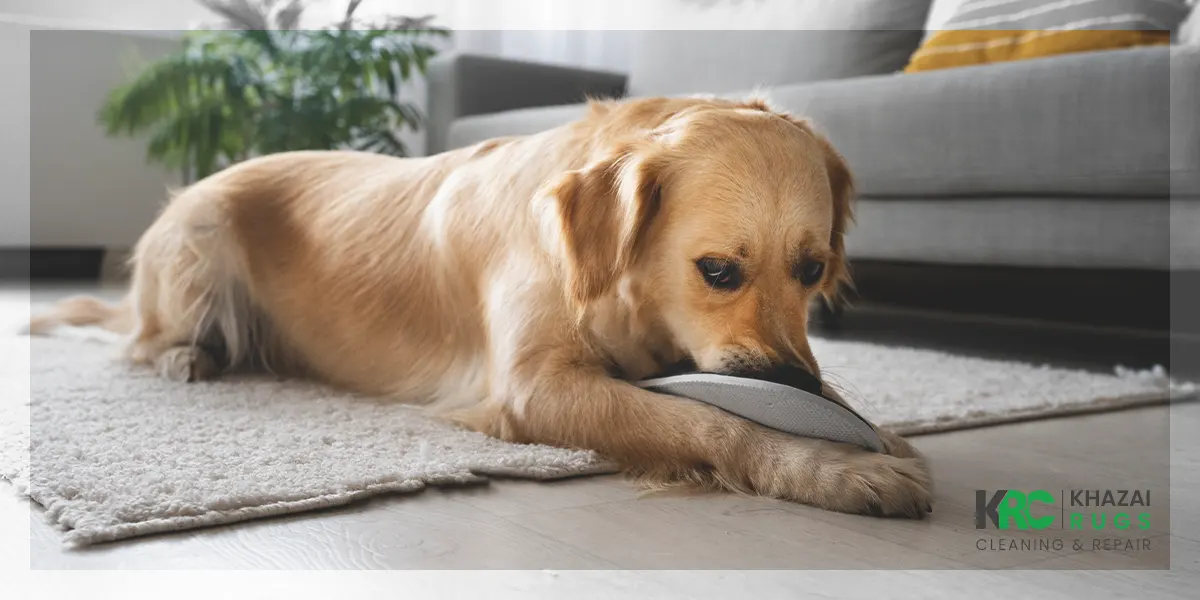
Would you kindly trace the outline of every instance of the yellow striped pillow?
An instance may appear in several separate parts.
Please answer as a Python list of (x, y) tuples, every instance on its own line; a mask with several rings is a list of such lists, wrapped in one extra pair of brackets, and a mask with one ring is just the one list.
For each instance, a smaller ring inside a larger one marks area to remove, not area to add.
[(948, 30), (934, 32), (913, 55), (905, 69), (906, 73), (1044, 57), (1069, 53), (1154, 45), (1165, 45), (1171, 43), (1170, 31), (1087, 30)]
[(1192, 9), (1186, 0), (935, 0), (933, 14), (950, 14), (949, 18), (927, 35), (926, 40), (912, 56), (905, 71), (911, 72), (1043, 57), (1070, 53), (1170, 43), (1171, 31), (1178, 27)]

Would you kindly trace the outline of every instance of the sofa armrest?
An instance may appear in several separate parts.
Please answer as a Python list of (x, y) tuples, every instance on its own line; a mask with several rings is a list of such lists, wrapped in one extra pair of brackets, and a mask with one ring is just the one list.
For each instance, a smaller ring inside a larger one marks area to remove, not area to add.
[(623, 74), (540, 64), (486, 56), (450, 53), (436, 57), (430, 62), (427, 74), (428, 90), (427, 153), (432, 154), (445, 150), (448, 130), (453, 121), (462, 117), (529, 107), (560, 105), (582, 102), (587, 97), (619, 97), (625, 94), (627, 76)]

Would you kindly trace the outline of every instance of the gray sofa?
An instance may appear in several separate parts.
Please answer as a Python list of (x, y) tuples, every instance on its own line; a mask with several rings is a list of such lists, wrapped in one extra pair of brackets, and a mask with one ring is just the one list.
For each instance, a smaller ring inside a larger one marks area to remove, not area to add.
[[(1156, 47), (1090, 53), (903, 75), (895, 58), (834, 79), (824, 74), (786, 68), (795, 44), (779, 36), (813, 36), (829, 32), (696, 32), (646, 32), (629, 76), (464, 55), (443, 55), (430, 67), (429, 148), (433, 152), (464, 146), (497, 136), (534, 133), (582, 116), (584, 96), (641, 96), (698, 93), (739, 96), (763, 85), (776, 106), (812, 120), (846, 156), (858, 180), (857, 225), (847, 240), (851, 258), (914, 263), (1153, 270), (1200, 269), (1200, 52), (1196, 48)], [(921, 35), (917, 32), (907, 42), (915, 49)]]

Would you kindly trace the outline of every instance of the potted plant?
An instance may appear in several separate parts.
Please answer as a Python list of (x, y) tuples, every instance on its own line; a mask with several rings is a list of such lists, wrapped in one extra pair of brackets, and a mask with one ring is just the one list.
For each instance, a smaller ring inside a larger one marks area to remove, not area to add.
[(223, 29), (186, 32), (181, 50), (150, 64), (128, 83), (112, 91), (98, 116), (109, 135), (148, 136), (147, 160), (184, 170), (186, 178), (200, 179), (228, 165), (253, 156), (292, 150), (350, 148), (402, 156), (408, 151), (397, 135), (402, 128), (418, 129), (422, 118), (417, 106), (400, 98), (400, 85), (425, 69), (428, 60), (436, 53), (435, 40), (449, 35), (446, 29), (431, 25), (432, 17), (417, 18), (397, 17), (374, 23), (361, 23), (354, 15), (363, 0), (351, 0), (340, 22), (318, 29), (297, 29), (305, 10), (305, 0), (201, 0), (207, 6), (228, 20)]

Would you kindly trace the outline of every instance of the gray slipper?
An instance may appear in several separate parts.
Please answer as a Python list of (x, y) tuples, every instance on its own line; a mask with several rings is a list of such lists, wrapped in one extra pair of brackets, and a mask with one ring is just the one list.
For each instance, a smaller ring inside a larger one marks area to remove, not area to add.
[(656, 392), (688, 398), (709, 404), (764, 426), (798, 436), (822, 439), (855, 445), (877, 452), (882, 452), (884, 447), (879, 435), (867, 421), (855, 412), (830, 399), (798, 388), (763, 380), (707, 373), (691, 373), (644, 380), (637, 383), (640, 387)]

